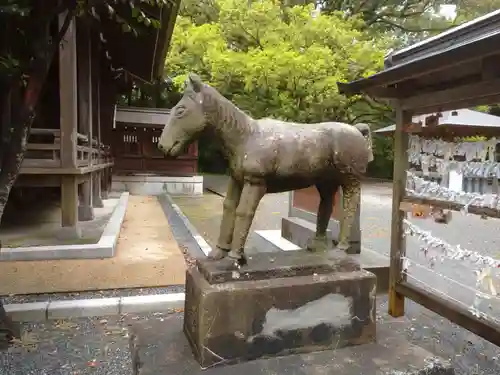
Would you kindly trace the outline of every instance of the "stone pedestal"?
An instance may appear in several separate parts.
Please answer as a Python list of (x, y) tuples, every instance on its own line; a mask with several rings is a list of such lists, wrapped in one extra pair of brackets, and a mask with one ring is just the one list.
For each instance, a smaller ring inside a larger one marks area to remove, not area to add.
[(344, 253), (336, 252), (317, 254), (304, 251), (256, 254), (249, 258), (249, 265), (238, 272), (229, 258), (221, 261), (199, 260), (196, 267), (187, 270), (184, 332), (201, 367), (208, 367), (218, 363), (231, 363), (266, 357), (317, 351), (373, 342), (376, 334), (375, 308), (376, 278), (372, 273), (360, 269), (359, 264)]

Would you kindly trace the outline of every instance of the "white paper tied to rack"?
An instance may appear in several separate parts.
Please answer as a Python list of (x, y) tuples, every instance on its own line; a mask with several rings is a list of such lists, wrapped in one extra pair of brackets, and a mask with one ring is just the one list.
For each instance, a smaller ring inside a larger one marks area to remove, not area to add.
[[(451, 245), (440, 239), (432, 236), (430, 232), (421, 229), (409, 221), (404, 218), (403, 223), (404, 232), (405, 236), (413, 236), (422, 243), (420, 249), (428, 260), (430, 268), (433, 268), (438, 260), (442, 263), (447, 259), (468, 261), (477, 268), (472, 269), (476, 276), (476, 287), (474, 300), (469, 309), (471, 313), (478, 317), (486, 317), (485, 314), (479, 311), (480, 304), (482, 300), (489, 299), (498, 295), (492, 270), (500, 268), (500, 261), (488, 256), (484, 256), (479, 253), (461, 248), (460, 245)], [(402, 264), (402, 271), (407, 274), (413, 262), (404, 256)]]
[(475, 206), (500, 210), (500, 203), (498, 195), (494, 194), (482, 194), (473, 192), (455, 191), (449, 188), (440, 185), (435, 182), (425, 180), (417, 176), (412, 171), (407, 171), (407, 178), (406, 191), (408, 195), (420, 198), (445, 201), (465, 205), (461, 211), (465, 215), (468, 211), (470, 205)]
[[(409, 140), (408, 159), (411, 164), (417, 165), (421, 166), (424, 175), (429, 174), (429, 169), (435, 167), (438, 173), (442, 175), (448, 170), (453, 169), (460, 171), (466, 177), (471, 177), (484, 178), (493, 177), (500, 178), (500, 163), (496, 162), (496, 148), (500, 140), (493, 138), (485, 141), (452, 143), (437, 139), (428, 139), (422, 138), (416, 135), (412, 135)], [(457, 161), (452, 159), (457, 156), (464, 157), (466, 161)]]

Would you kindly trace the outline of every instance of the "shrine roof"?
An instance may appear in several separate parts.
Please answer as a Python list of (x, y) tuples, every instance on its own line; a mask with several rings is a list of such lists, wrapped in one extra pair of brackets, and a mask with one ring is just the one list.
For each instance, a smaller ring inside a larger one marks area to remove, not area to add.
[(164, 126), (167, 122), (170, 115), (170, 109), (157, 108), (131, 107), (117, 106), (116, 109), (115, 122), (145, 127), (150, 126)]
[[(119, 23), (114, 20), (102, 18), (100, 24), (100, 30), (107, 41), (107, 47), (112, 58), (113, 66), (124, 70), (133, 76), (144, 81), (150, 82), (163, 76), (166, 55), (169, 47), (176, 18), (179, 10), (180, 0), (168, 0), (161, 7), (157, 6), (149, 6), (143, 3), (141, 7), (150, 19), (156, 20), (160, 23), (160, 27), (145, 27), (136, 35), (130, 32), (123, 32)], [(126, 19), (131, 19), (131, 8), (127, 3), (123, 4), (117, 3), (116, 8), (117, 14)]]
[[(468, 109), (460, 109), (441, 112), (442, 117), (439, 117), (437, 126), (458, 126), (487, 127), (500, 128), (500, 117), (486, 113), (481, 112)], [(374, 131), (375, 133), (384, 134), (395, 132), (395, 125), (391, 125)], [(416, 124), (421, 122), (423, 127), (425, 127), (425, 120), (427, 115), (413, 116), (412, 122)]]

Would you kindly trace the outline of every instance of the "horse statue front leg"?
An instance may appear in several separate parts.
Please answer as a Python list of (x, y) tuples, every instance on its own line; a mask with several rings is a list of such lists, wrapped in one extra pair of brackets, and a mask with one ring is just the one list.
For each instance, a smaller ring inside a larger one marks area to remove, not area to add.
[(360, 203), (361, 193), (361, 183), (359, 179), (353, 176), (349, 176), (346, 182), (342, 185), (343, 193), (343, 212), (340, 224), (340, 230), (337, 248), (348, 253), (354, 253), (350, 251), (350, 242), (351, 232), (357, 210)]
[(264, 184), (245, 182), (238, 205), (236, 209), (234, 229), (231, 250), (229, 253), (229, 257), (238, 261), (239, 265), (243, 265), (246, 264), (246, 259), (244, 253), (244, 248), (255, 213), (259, 203), (266, 191), (266, 185)]
[(223, 213), (220, 227), (219, 238), (216, 247), (208, 254), (208, 258), (214, 260), (219, 260), (225, 258), (230, 252), (233, 239), (233, 235), (235, 224), (236, 210), (239, 203), (242, 190), (241, 186), (232, 176), (229, 180), (227, 192), (223, 204)]

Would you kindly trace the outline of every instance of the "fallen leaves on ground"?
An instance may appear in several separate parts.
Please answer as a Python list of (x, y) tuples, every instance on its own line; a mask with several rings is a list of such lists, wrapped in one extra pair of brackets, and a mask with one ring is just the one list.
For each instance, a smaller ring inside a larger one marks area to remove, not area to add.
[(27, 331), (26, 331), (22, 333), (20, 338), (13, 338), (12, 340), (12, 344), (16, 346), (24, 348), (28, 350), (33, 350), (37, 349), (38, 344), (40, 341), (38, 337), (38, 336), (31, 332)]

